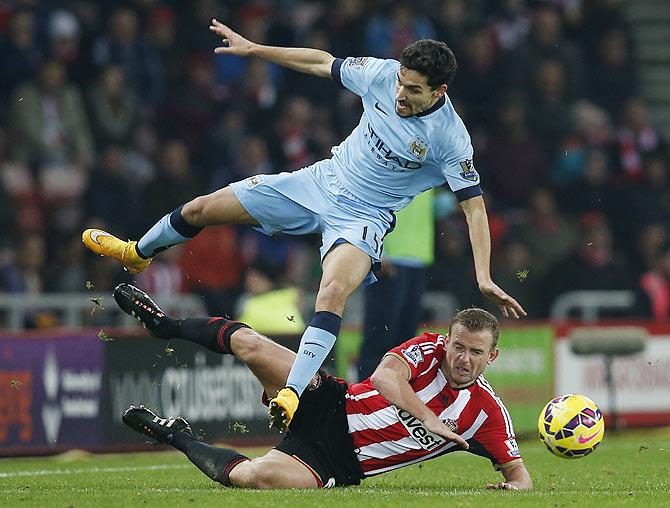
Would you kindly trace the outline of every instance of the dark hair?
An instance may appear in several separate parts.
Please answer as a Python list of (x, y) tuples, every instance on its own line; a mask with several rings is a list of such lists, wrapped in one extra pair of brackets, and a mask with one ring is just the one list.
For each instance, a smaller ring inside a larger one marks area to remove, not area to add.
[(456, 73), (457, 67), (456, 57), (450, 48), (443, 42), (430, 39), (425, 39), (417, 41), (403, 49), (400, 58), (400, 62), (403, 67), (416, 71), (425, 76), (426, 76), (428, 85), (434, 90), (442, 84), (448, 84)]
[(499, 336), (499, 326), (497, 318), (487, 311), (480, 308), (470, 308), (459, 311), (452, 319), (449, 328), (449, 335), (454, 324), (460, 324), (470, 331), (477, 331), (488, 330), (492, 333), (493, 341), (491, 346), (492, 350), (497, 344)]

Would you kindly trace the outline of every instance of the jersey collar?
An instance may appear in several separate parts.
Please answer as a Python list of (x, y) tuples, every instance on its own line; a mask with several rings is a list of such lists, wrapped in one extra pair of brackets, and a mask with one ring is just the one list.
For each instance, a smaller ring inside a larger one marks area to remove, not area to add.
[(476, 383), (479, 378), (479, 377), (467, 385), (458, 387), (451, 386), (447, 378), (447, 382), (449, 386), (452, 390), (460, 391), (461, 390), (470, 390)]
[(440, 108), (446, 103), (446, 98), (444, 94), (434, 105), (427, 109), (413, 116), (420, 117), (426, 116), (434, 112)]

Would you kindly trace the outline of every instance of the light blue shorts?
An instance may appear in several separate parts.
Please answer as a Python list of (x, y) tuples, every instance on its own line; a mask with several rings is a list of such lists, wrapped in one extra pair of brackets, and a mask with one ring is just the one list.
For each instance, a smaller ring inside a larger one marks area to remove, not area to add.
[[(322, 244), (320, 250), (321, 261), (335, 244), (346, 242), (354, 245), (370, 256), (373, 265), (381, 260), (383, 238), (395, 226), (395, 216), (392, 211), (365, 204), (343, 189), (331, 168), (327, 159), (297, 171), (271, 175), (256, 175), (230, 185), (244, 209), (261, 225), (256, 229), (270, 236), (280, 233), (299, 235), (321, 232)], [(374, 278), (369, 276), (366, 282), (375, 282)]]

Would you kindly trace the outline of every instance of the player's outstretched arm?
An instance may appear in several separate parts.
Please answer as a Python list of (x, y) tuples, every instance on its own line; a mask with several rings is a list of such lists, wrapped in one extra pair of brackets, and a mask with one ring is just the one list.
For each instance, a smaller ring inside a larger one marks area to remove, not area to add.
[(310, 48), (286, 48), (261, 45), (248, 40), (214, 18), (210, 25), (209, 29), (223, 39), (224, 45), (215, 48), (214, 53), (219, 54), (230, 54), (242, 56), (254, 56), (278, 64), (296, 71), (321, 77), (330, 77), (332, 65), (335, 59), (332, 55), (324, 51)]
[(501, 471), (506, 481), (493, 484), (488, 484), (486, 488), (491, 489), (516, 490), (531, 490), (533, 486), (532, 480), (524, 464), (521, 462), (507, 468), (503, 468)]
[(484, 201), (481, 196), (477, 196), (460, 203), (466, 217), (472, 249), (478, 285), (481, 292), (498, 306), (503, 316), (516, 318), (525, 317), (527, 313), (520, 304), (492, 281), (490, 273), (490, 261), (491, 247), (489, 225)]
[(390, 355), (385, 357), (370, 378), (375, 389), (389, 402), (398, 408), (406, 411), (422, 422), (425, 429), (450, 441), (454, 441), (465, 449), (469, 448), (468, 443), (459, 435), (451, 431), (421, 400), (413, 390), (408, 381), (409, 375), (408, 366), (395, 357)]

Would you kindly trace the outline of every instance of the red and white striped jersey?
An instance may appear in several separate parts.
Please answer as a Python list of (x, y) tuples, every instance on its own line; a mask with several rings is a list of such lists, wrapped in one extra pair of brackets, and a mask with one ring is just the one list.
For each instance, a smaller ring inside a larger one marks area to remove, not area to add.
[[(470, 452), (489, 458), (496, 468), (508, 466), (521, 459), (510, 417), (506, 408), (483, 376), (479, 376), (473, 384), (465, 388), (457, 389), (450, 387), (440, 367), (445, 355), (445, 337), (437, 334), (425, 333), (391, 350), (388, 354), (396, 356), (407, 364), (411, 373), (409, 383), (421, 400), (443, 421), (470, 443)], [(360, 383), (350, 385), (346, 397), (346, 408), (349, 430), (353, 438), (355, 450), (364, 474), (371, 476), (416, 463), (462, 449), (455, 443), (444, 439), (427, 431), (420, 422), (405, 411), (398, 409), (383, 398), (373, 387), (368, 379)]]

